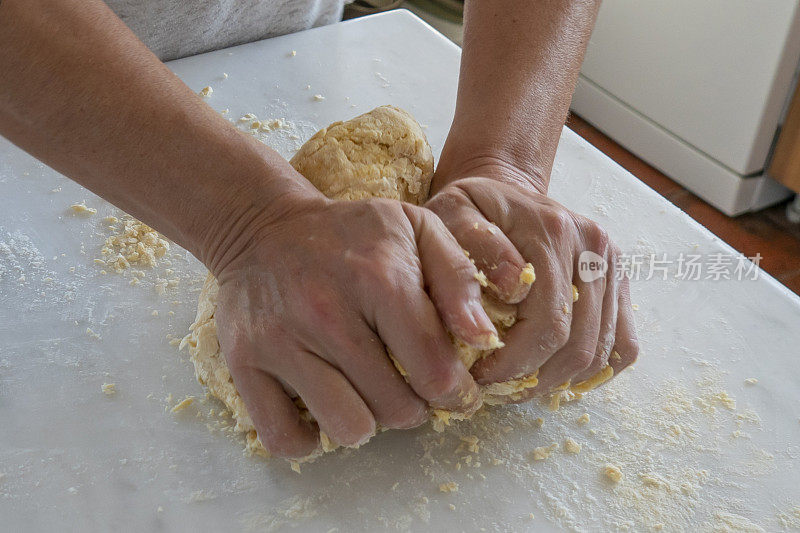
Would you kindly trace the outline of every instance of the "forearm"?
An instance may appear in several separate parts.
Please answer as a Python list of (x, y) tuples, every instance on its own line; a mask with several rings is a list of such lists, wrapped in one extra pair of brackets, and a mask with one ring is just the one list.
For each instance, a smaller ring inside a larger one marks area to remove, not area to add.
[(472, 0), (466, 2), (464, 41), (455, 118), (440, 161), (435, 188), (440, 188), (449, 178), (491, 165), (508, 167), (507, 175), (517, 175), (541, 192), (546, 192), (555, 152), (599, 4), (599, 0)]
[(221, 261), (229, 240), (247, 220), (280, 204), (274, 200), (296, 189), (309, 190), (309, 184), (293, 180), (290, 166), (279, 155), (247, 135), (243, 135), (196, 96), (149, 51), (100, 0), (2, 0), (0, 10), (0, 133), (34, 156), (166, 234), (208, 264)]

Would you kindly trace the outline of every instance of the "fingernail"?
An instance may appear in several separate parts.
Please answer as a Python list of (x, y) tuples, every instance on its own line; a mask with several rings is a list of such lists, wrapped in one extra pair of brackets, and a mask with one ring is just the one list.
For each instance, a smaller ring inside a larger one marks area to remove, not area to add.
[(485, 350), (499, 348), (504, 344), (500, 341), (496, 328), (492, 323), (482, 305), (477, 302), (470, 302), (470, 312), (472, 319), (475, 334), (469, 336), (473, 339), (468, 343), (477, 348)]
[(498, 291), (499, 296), (510, 303), (517, 303), (524, 298), (535, 279), (535, 273), (532, 265), (528, 263), (521, 269), (516, 264), (506, 261), (502, 261), (492, 272), (492, 278), (495, 280), (502, 292)]

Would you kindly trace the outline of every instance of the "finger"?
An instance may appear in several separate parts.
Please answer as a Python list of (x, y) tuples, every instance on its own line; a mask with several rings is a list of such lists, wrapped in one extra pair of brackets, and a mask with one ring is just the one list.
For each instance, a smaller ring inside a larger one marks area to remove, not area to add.
[(459, 358), (452, 341), (441, 322), (434, 306), (417, 280), (395, 280), (395, 286), (391, 291), (391, 305), (382, 305), (373, 311), (374, 321), (373, 326), (379, 336), (407, 374), (406, 378), (415, 392), (433, 407), (458, 411), (470, 411), (476, 407), (478, 400), (477, 386), (463, 363)]
[(446, 327), (459, 339), (474, 347), (482, 349), (491, 349), (500, 346), (497, 331), (481, 305), (480, 282), (477, 270), (441, 221), (431, 211), (409, 205), (404, 205), (404, 210), (414, 229), (424, 279), (432, 300)]
[(573, 316), (570, 337), (566, 344), (541, 366), (539, 373), (539, 383), (536, 389), (538, 394), (543, 394), (554, 388), (567, 382), (573, 382), (578, 375), (586, 371), (594, 362), (600, 331), (600, 318), (602, 311), (602, 303), (605, 291), (605, 281), (603, 277), (587, 283), (576, 280), (576, 285), (580, 296), (573, 306)]
[(443, 193), (428, 203), (452, 233), (462, 248), (468, 251), (476, 266), (487, 276), (489, 286), (499, 299), (507, 303), (518, 303), (526, 297), (535, 278), (532, 266), (524, 260), (521, 254), (504, 233), (471, 204), (465, 206), (455, 203), (448, 205)]
[(374, 332), (362, 323), (345, 334), (329, 333), (325, 347), (318, 348), (319, 353), (335, 366), (349, 381), (369, 408), (378, 424), (385, 428), (404, 429), (419, 426), (427, 420), (427, 404), (412, 389), (389, 358), (383, 344)]
[(323, 432), (337, 445), (355, 447), (367, 442), (375, 433), (376, 427), (375, 419), (367, 406), (348, 380), (335, 368), (318, 356), (300, 349), (291, 359), (293, 363), (292, 368), (284, 371), (281, 376), (296, 390)]
[(318, 448), (318, 434), (312, 424), (301, 419), (300, 412), (276, 379), (260, 369), (251, 367), (230, 366), (230, 370), (237, 388), (245, 404), (258, 436), (265, 448), (274, 456), (290, 459), (299, 459), (311, 454)]
[(544, 252), (537, 254), (539, 261), (535, 266), (537, 273), (537, 281), (532, 286), (530, 295), (518, 308), (517, 322), (509, 329), (503, 339), (505, 346), (475, 364), (470, 370), (480, 384), (485, 384), (504, 381), (514, 378), (532, 375), (535, 371), (568, 342), (570, 336), (573, 303), (571, 283), (572, 269), (571, 260), (572, 250), (560, 250), (550, 254)]
[(616, 263), (618, 255), (616, 248), (612, 246), (608, 255), (605, 259), (607, 267), (605, 278), (605, 292), (603, 296), (602, 309), (600, 317), (600, 327), (598, 341), (593, 362), (586, 370), (573, 377), (573, 383), (578, 383), (594, 376), (602, 370), (607, 364), (614, 344), (617, 322), (619, 293), (618, 295), (619, 283), (617, 278)]
[(632, 364), (637, 359), (639, 351), (639, 346), (635, 328), (635, 324), (630, 296), (629, 280), (626, 275), (620, 282), (618, 294), (618, 311), (615, 338), (615, 344), (609, 359), (609, 364), (613, 367), (616, 376), (622, 370)]

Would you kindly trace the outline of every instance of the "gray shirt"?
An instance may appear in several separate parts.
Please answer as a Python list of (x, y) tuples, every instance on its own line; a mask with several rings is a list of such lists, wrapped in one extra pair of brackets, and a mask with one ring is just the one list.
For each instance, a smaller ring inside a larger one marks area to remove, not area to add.
[(163, 61), (186, 56), (332, 23), (341, 19), (345, 0), (105, 0), (107, 4), (138, 37)]

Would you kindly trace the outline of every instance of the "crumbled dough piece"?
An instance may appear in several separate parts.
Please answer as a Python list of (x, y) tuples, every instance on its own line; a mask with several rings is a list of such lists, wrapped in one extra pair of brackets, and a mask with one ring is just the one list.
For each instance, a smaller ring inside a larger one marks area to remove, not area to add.
[(151, 312), (151, 316), (156, 317), (160, 316), (158, 310), (154, 310)]
[(465, 444), (465, 448), (469, 451), (473, 453), (478, 453), (480, 449), (479, 444), (478, 446), (479, 438), (476, 436), (472, 435), (470, 436), (461, 437), (460, 440)]
[(605, 477), (609, 480), (614, 483), (618, 483), (622, 480), (623, 475), (621, 471), (617, 466), (610, 464), (606, 464), (603, 469), (603, 473)]
[(521, 272), (520, 277), (520, 282), (527, 285), (531, 285), (535, 280), (536, 277), (534, 269), (531, 263), (526, 263)]
[(758, 383), (758, 379), (756, 378), (750, 377), (752, 378), (746, 378), (743, 382), (747, 385), (755, 385)]
[(297, 54), (296, 50), (292, 50), (291, 52), (290, 50), (289, 56), (291, 57), (295, 57)]
[(573, 303), (578, 301), (579, 297), (579, 292), (576, 286), (574, 284), (571, 286), (572, 290), (572, 299)]
[(157, 232), (143, 223), (130, 217), (125, 222), (121, 231), (110, 236), (106, 239), (104, 247), (100, 251), (105, 258), (105, 264), (112, 267), (117, 273), (121, 273), (133, 265), (141, 267), (152, 267), (157, 264), (157, 260), (164, 256), (169, 249), (169, 243)]
[(551, 454), (554, 451), (558, 448), (558, 445), (555, 443), (548, 446), (537, 447), (533, 449), (532, 456), (533, 461), (541, 461), (547, 459)]
[(172, 413), (176, 413), (183, 410), (191, 405), (194, 401), (194, 396), (187, 396), (186, 398), (174, 406), (170, 411)]
[(204, 97), (210, 97), (213, 93), (213, 88), (209, 86), (205, 87), (199, 91), (199, 94)]
[(90, 216), (97, 213), (96, 209), (86, 206), (84, 201), (83, 203), (77, 204), (72, 204), (70, 207), (75, 214), (85, 216)]
[(588, 413), (584, 413), (577, 419), (577, 423), (580, 425), (587, 425), (590, 421), (590, 416)]
[(439, 485), (439, 490), (444, 493), (450, 493), (459, 491), (459, 486), (456, 482), (452, 482), (443, 483)]
[(564, 450), (569, 453), (576, 454), (580, 453), (582, 448), (581, 444), (575, 441), (574, 439), (567, 437), (564, 442)]
[(116, 392), (116, 387), (115, 383), (103, 383), (101, 387), (101, 391), (106, 395), (109, 396), (115, 395), (117, 391)]
[(474, 275), (474, 279), (476, 279), (482, 287), (486, 287), (490, 284), (487, 277), (482, 271), (478, 270)]
[(321, 101), (325, 100), (325, 97), (323, 95), (319, 94), (315, 94), (312, 98), (316, 101)]
[(583, 381), (571, 386), (570, 390), (575, 393), (583, 394), (592, 390), (604, 383), (613, 377), (614, 371), (612, 367), (607, 365), (599, 372), (593, 376)]

